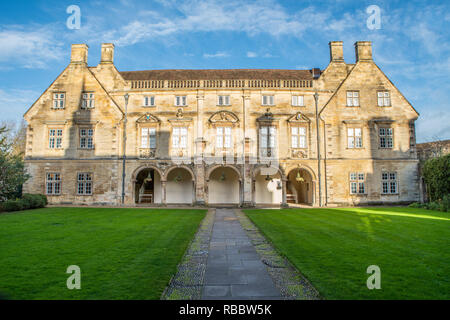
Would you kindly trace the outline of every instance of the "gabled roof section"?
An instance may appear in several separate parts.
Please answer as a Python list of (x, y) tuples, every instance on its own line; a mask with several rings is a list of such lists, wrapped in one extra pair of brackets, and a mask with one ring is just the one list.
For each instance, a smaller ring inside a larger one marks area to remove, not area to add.
[(135, 71), (125, 71), (120, 73), (125, 80), (238, 80), (242, 79), (257, 80), (265, 79), (276, 80), (313, 80), (313, 75), (311, 70), (264, 69), (204, 69), (202, 70), (172, 69), (170, 70), (157, 70)]

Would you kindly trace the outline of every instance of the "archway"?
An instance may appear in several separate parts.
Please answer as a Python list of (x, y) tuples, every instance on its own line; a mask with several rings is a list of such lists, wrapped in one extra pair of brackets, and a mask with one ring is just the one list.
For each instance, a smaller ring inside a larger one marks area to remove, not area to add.
[(286, 193), (287, 203), (305, 204), (312, 205), (314, 202), (314, 182), (310, 173), (306, 169), (302, 168), (298, 168), (290, 171), (287, 177), (287, 182)]
[(255, 169), (253, 181), (253, 200), (255, 204), (275, 204), (279, 205), (282, 204), (283, 198), (283, 185), (282, 176), (279, 170), (273, 167), (262, 167), (258, 169)]
[(217, 167), (210, 173), (208, 181), (208, 204), (240, 204), (240, 182), (238, 173), (233, 168), (227, 167)]
[(192, 204), (194, 201), (194, 177), (190, 171), (183, 167), (172, 168), (167, 174), (166, 185), (166, 203), (171, 204)]
[(135, 203), (142, 204), (162, 203), (162, 199), (161, 176), (157, 171), (152, 168), (143, 168), (136, 176), (134, 189), (135, 199)]

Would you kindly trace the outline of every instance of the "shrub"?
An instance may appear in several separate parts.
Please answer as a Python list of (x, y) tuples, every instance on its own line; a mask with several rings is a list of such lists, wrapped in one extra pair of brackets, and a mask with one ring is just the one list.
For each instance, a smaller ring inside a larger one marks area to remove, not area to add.
[(435, 201), (442, 200), (445, 196), (450, 194), (450, 154), (437, 158), (427, 160), (424, 165), (423, 169), (423, 173), (425, 181), (429, 193), (430, 201)]
[(44, 208), (47, 204), (47, 199), (45, 195), (37, 194), (23, 194), (22, 199), (8, 200), (4, 202), (0, 205), (0, 211), (4, 211), (8, 212), (39, 208)]
[(18, 199), (14, 200), (8, 200), (3, 203), (2, 206), (3, 211), (9, 212), (14, 211), (19, 211), (24, 209), (23, 205), (23, 201), (21, 199)]

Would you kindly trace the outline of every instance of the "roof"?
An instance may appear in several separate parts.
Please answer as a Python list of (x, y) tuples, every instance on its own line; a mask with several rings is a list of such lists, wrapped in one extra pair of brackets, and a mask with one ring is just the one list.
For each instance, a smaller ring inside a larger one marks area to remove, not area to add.
[(192, 69), (194, 70), (180, 69), (177, 70), (174, 69), (170, 70), (157, 70), (131, 71), (119, 72), (125, 80), (241, 80), (245, 79), (252, 80), (313, 80), (313, 75), (311, 70), (295, 70), (273, 69)]

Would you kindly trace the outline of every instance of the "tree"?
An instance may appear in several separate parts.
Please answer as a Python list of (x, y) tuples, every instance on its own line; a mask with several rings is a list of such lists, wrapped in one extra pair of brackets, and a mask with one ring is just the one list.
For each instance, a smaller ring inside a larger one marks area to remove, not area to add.
[(450, 194), (450, 154), (444, 156), (427, 160), (424, 165), (423, 172), (424, 177), (427, 187), (429, 195), (431, 201), (435, 201), (443, 199), (445, 196)]
[(9, 140), (9, 136), (8, 135), (10, 130), (5, 126), (1, 126), (0, 129), (0, 201), (3, 201), (20, 197), (21, 193), (21, 188), (23, 184), (29, 177), (24, 168), (23, 156), (19, 151), (18, 155), (14, 150), (13, 145)]

